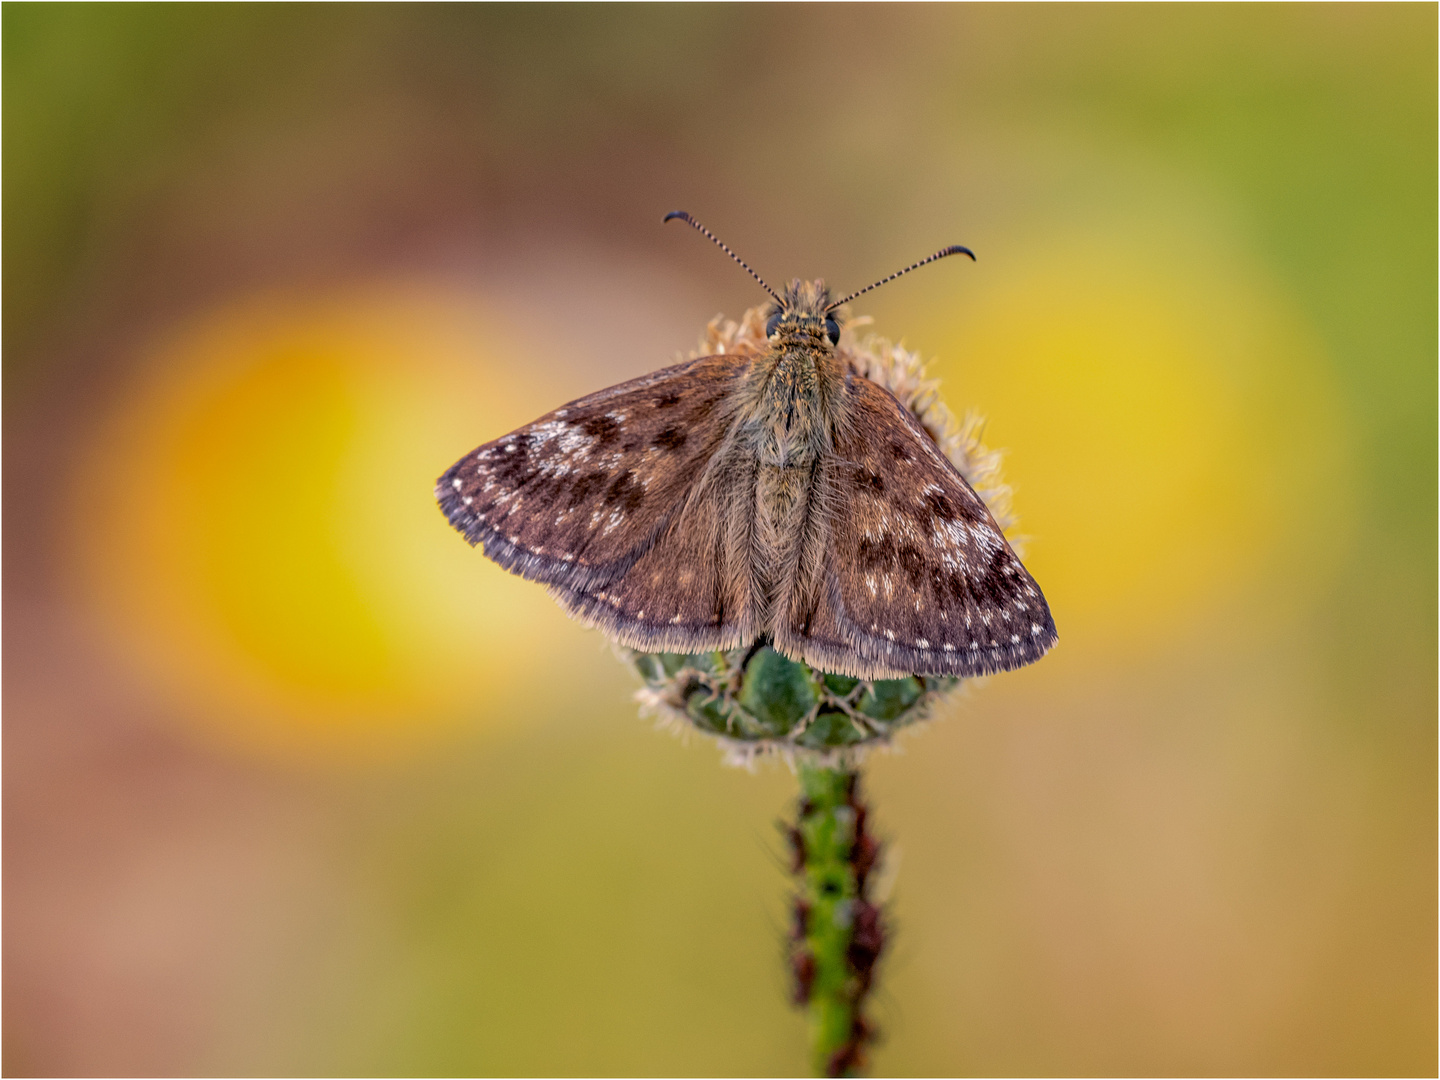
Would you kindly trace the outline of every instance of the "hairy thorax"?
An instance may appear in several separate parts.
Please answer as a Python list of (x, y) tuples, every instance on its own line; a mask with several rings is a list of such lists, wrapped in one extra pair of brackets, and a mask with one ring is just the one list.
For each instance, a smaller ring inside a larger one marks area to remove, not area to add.
[(807, 470), (830, 447), (834, 402), (826, 384), (833, 381), (824, 369), (827, 359), (833, 365), (833, 359), (818, 355), (816, 351), (777, 346), (761, 365), (762, 383), (752, 426), (753, 438), (752, 448), (760, 466), (782, 470)]
[(757, 361), (750, 374), (751, 394), (744, 425), (759, 465), (781, 469), (806, 469), (829, 450), (843, 387), (843, 372), (826, 332), (828, 292), (822, 282), (794, 282), (786, 292), (784, 309), (774, 316), (778, 322), (767, 353)]

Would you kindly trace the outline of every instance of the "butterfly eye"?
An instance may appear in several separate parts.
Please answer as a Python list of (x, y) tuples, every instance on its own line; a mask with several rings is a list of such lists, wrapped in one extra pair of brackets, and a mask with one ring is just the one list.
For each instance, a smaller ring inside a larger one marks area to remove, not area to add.
[(766, 325), (766, 337), (773, 337), (782, 319), (782, 313), (778, 312), (770, 317)]
[(840, 337), (840, 329), (836, 321), (826, 317), (825, 324), (825, 329), (832, 346), (837, 345)]

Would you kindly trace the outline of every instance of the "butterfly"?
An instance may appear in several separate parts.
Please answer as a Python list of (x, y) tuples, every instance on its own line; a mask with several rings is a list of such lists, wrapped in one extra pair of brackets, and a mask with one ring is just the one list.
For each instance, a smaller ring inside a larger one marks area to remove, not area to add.
[(772, 296), (763, 348), (691, 359), (571, 402), (461, 457), (437, 482), (436, 497), (450, 524), (504, 569), (543, 584), (569, 614), (624, 645), (647, 652), (697, 653), (762, 643), (816, 669), (859, 678), (897, 678), (913, 675), (977, 676), (1016, 668), (1040, 658), (1057, 641), (1054, 623), (1041, 590), (1010, 547), (990, 511), (922, 426), (889, 391), (845, 365), (837, 354), (840, 305), (930, 261), (970, 250), (952, 246), (836, 302), (822, 281), (794, 281), (779, 294), (688, 213), (666, 215), (689, 223), (728, 253)]

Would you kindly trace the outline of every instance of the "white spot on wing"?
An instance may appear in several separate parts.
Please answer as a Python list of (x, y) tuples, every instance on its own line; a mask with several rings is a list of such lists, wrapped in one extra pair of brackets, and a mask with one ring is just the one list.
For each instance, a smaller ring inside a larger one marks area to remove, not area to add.
[(970, 535), (973, 541), (981, 550), (987, 562), (993, 558), (996, 553), (1004, 548), (1004, 541), (994, 530), (984, 525), (977, 525), (970, 528)]

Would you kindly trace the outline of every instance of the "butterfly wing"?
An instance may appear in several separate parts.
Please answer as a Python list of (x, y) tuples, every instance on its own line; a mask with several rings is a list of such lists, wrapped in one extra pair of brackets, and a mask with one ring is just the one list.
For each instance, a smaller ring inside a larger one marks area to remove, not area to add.
[(640, 650), (690, 653), (737, 647), (753, 639), (756, 634), (750, 572), (750, 509), (754, 500), (754, 458), (730, 446), (721, 449), (673, 517), (643, 554), (629, 566), (623, 576), (603, 584), (552, 585), (550, 592), (574, 618), (600, 629), (620, 643)]
[(749, 366), (746, 357), (721, 354), (688, 361), (574, 401), (466, 455), (439, 479), (435, 494), (449, 521), (466, 539), (507, 570), (551, 586), (552, 593), (573, 614), (635, 644), (638, 635), (624, 632), (629, 621), (648, 626), (662, 611), (669, 638), (680, 639), (686, 627), (702, 627), (706, 639), (734, 631), (723, 618), (722, 566), (709, 549), (719, 526), (717, 509), (691, 497), (732, 427), (736, 385)]
[(826, 566), (810, 601), (792, 608), (786, 627), (777, 627), (776, 646), (818, 668), (861, 677), (896, 677), (912, 674), (975, 676), (1012, 669), (1035, 661), (1054, 644), (1057, 632), (1041, 591), (1007, 543), (989, 510), (912, 416), (885, 390), (866, 379), (854, 376), (847, 387), (847, 419), (827, 466), (828, 538)]

